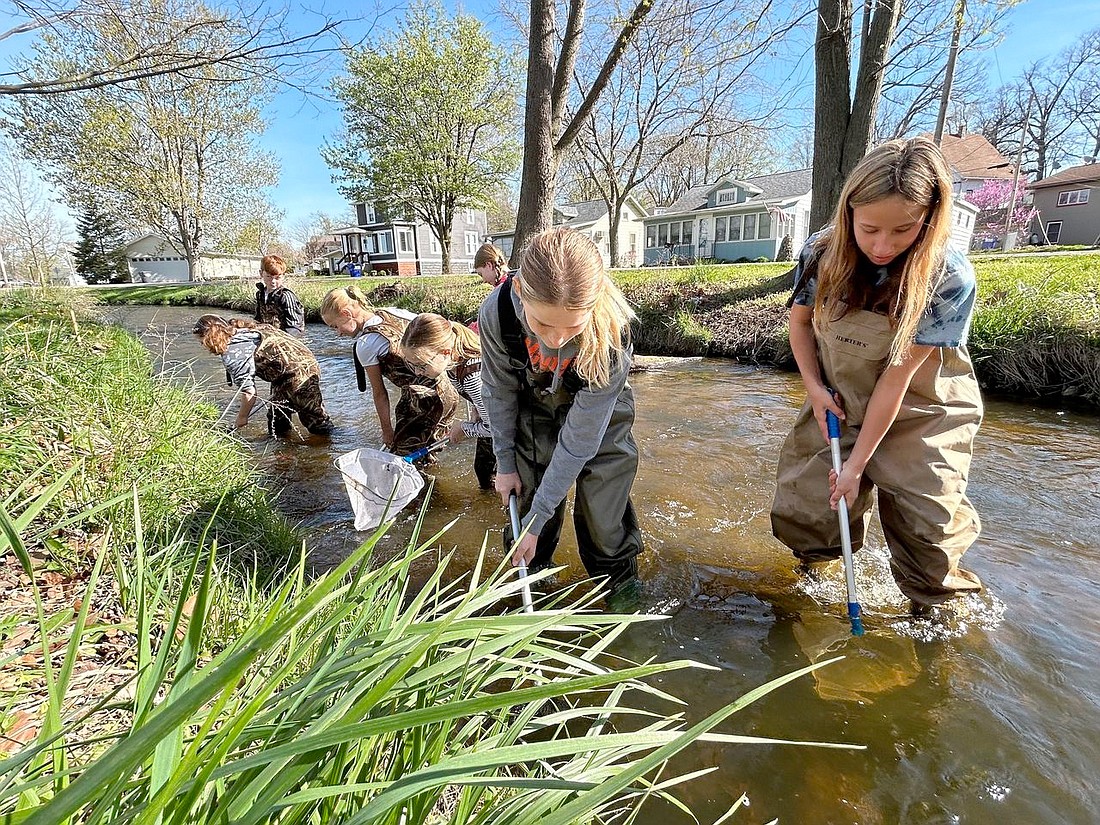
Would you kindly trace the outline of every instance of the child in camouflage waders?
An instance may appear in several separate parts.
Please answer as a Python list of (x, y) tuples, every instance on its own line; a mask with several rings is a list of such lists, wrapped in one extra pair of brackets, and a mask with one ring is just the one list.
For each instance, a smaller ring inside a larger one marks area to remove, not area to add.
[(284, 436), (291, 430), (291, 415), (296, 412), (305, 428), (314, 434), (325, 435), (332, 433), (333, 423), (325, 411), (319, 383), (320, 369), (315, 357), (304, 343), (269, 325), (235, 319), (231, 322), (215, 315), (202, 315), (192, 329), (208, 352), (222, 356), (228, 382), (239, 388), (242, 398), (235, 422), (235, 429), (243, 427), (247, 422), (255, 402), (255, 379), (260, 378), (271, 383), (271, 394), (268, 406), (269, 434)]
[(518, 495), (522, 522), (528, 533), (514, 549), (513, 564), (525, 560), (533, 572), (550, 565), (559, 539), (568, 491), (575, 485), (574, 521), (581, 560), (591, 577), (606, 577), (612, 598), (638, 590), (636, 557), (644, 547), (629, 493), (638, 467), (638, 452), (631, 431), (636, 407), (627, 378), (633, 355), (629, 337), (633, 313), (606, 271), (599, 252), (593, 242), (574, 230), (558, 228), (537, 235), (526, 249), (520, 271), (495, 289), (480, 307), (479, 324), (482, 352), (482, 385), (498, 466), (495, 486), (505, 506), (511, 493)]
[[(400, 455), (406, 455), (443, 438), (459, 407), (459, 398), (449, 382), (417, 376), (399, 356), (399, 342), (406, 328), (415, 315), (399, 308), (373, 308), (357, 285), (331, 290), (323, 300), (321, 310), (322, 320), (342, 336), (356, 338), (352, 351), (359, 391), (364, 392), (370, 387), (381, 430), (384, 448)], [(402, 394), (395, 409), (391, 415), (389, 394), (383, 378), (400, 388)]]
[[(853, 550), (861, 547), (875, 487), (894, 580), (917, 614), (961, 591), (980, 590), (979, 578), (959, 566), (964, 553), (979, 535), (980, 520), (966, 493), (973, 443), (984, 409), (966, 343), (976, 295), (975, 272), (964, 254), (949, 247), (952, 223), (952, 180), (939, 148), (927, 138), (891, 141), (871, 151), (855, 168), (844, 185), (832, 225), (808, 240), (799, 258), (790, 314), (790, 341), (808, 397), (780, 454), (771, 520), (773, 531), (805, 564), (840, 557), (842, 544), (835, 510), (842, 495), (849, 507)], [(832, 411), (844, 424), (841, 446), (845, 458), (839, 476), (832, 472), (825, 411)]]
[(445, 375), (458, 394), (473, 406), (473, 417), (468, 421), (456, 421), (451, 424), (448, 434), (451, 443), (458, 443), (469, 437), (476, 438), (474, 470), (481, 489), (492, 490), (496, 467), (487, 415), (482, 398), (481, 365), (481, 348), (478, 336), (473, 330), (433, 313), (422, 313), (410, 322), (401, 340), (401, 354), (407, 364), (420, 375), (437, 380)]
[(303, 305), (298, 296), (283, 283), (286, 270), (286, 262), (278, 255), (267, 255), (261, 261), (261, 272), (262, 282), (257, 283), (256, 307), (254, 317), (257, 322), (268, 324), (300, 338), (305, 333), (305, 314)]

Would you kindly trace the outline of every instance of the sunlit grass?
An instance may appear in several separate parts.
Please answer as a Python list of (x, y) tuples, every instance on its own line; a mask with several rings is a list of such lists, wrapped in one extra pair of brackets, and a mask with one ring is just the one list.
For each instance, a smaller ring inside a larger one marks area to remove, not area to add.
[[(1040, 256), (1024, 254), (993, 258), (976, 256), (973, 260), (978, 278), (978, 301), (970, 341), (980, 380), (987, 389), (1032, 397), (1065, 396), (1100, 405), (1100, 309), (1100, 253)], [(639, 353), (662, 355), (714, 355), (792, 368), (783, 305), (792, 287), (789, 262), (768, 264), (711, 265), (615, 270), (613, 275), (640, 316), (633, 333)], [(292, 282), (316, 322), (321, 299), (332, 286), (356, 283), (376, 305), (395, 305), (414, 311), (433, 311), (463, 322), (474, 317), (489, 288), (472, 274), (423, 278), (298, 279)], [(254, 299), (251, 284), (191, 287), (179, 299), (251, 312)], [(127, 300), (141, 300), (141, 291), (150, 287), (123, 293)], [(113, 290), (95, 294), (110, 300)]]
[[(50, 508), (65, 510), (127, 498), (136, 487), (149, 535), (158, 538), (203, 530), (213, 516), (212, 532), (224, 548), (271, 563), (291, 557), (299, 541), (285, 521), (272, 513), (271, 499), (258, 487), (259, 476), (245, 447), (213, 426), (220, 412), (168, 378), (154, 374), (149, 353), (139, 341), (122, 330), (89, 321), (81, 307), (67, 302), (68, 293), (36, 293), (31, 302), (7, 300), (0, 308), (0, 416), (7, 443), (0, 459), (0, 490), (41, 490), (67, 471), (74, 473), (63, 491), (50, 502)], [(84, 526), (93, 533), (108, 523), (126, 527), (133, 507), (112, 503)], [(57, 543), (56, 554), (68, 552), (64, 541), (46, 536)]]

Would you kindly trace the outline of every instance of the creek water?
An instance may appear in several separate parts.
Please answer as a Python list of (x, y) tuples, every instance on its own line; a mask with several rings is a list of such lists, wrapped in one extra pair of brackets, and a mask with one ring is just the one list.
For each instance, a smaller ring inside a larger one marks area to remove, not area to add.
[[(776, 456), (803, 396), (798, 376), (713, 360), (678, 362), (634, 377), (641, 469), (633, 491), (648, 545), (640, 566), (646, 585), (642, 608), (671, 618), (637, 627), (617, 644), (617, 652), (634, 660), (691, 658), (713, 667), (709, 672), (683, 671), (665, 676), (660, 686), (686, 700), (683, 716), (692, 723), (763, 683), (835, 654), (846, 657), (769, 694), (725, 722), (719, 731), (760, 737), (863, 745), (864, 750), (837, 750), (782, 744), (696, 744), (670, 767), (683, 772), (713, 767), (718, 770), (679, 788), (678, 795), (702, 822), (714, 822), (744, 793), (750, 804), (729, 821), (740, 823), (1040, 823), (1100, 823), (1100, 792), (1095, 785), (1100, 756), (1100, 430), (1097, 417), (991, 400), (977, 442), (969, 492), (983, 519), (983, 535), (965, 559), (987, 588), (936, 610), (933, 620), (911, 620), (890, 575), (881, 533), (873, 526), (856, 565), (868, 633), (857, 640), (848, 634), (842, 569), (828, 568), (819, 582), (798, 576), (792, 556), (770, 534), (768, 517)], [(321, 362), (325, 403), (337, 426), (335, 437), (270, 442), (259, 414), (243, 433), (279, 489), (279, 507), (307, 529), (316, 565), (330, 565), (360, 541), (334, 458), (345, 451), (380, 443), (372, 402), (355, 389), (349, 342), (322, 326), (310, 325), (305, 338)], [(478, 490), (472, 474), (472, 443), (443, 450), (431, 471), (435, 486), (423, 536), (462, 516), (439, 543), (468, 569), (489, 532), (489, 546), (498, 553), (503, 515), (496, 495)], [(218, 359), (201, 348), (189, 329), (202, 310), (142, 307), (107, 310), (107, 316), (143, 337), (163, 370), (181, 380), (196, 379), (223, 408), (232, 398)], [(584, 578), (568, 527), (558, 553), (564, 582)], [(411, 505), (383, 541), (394, 551), (407, 541), (416, 507)], [(663, 824), (691, 821), (672, 808), (650, 804), (637, 821)]]

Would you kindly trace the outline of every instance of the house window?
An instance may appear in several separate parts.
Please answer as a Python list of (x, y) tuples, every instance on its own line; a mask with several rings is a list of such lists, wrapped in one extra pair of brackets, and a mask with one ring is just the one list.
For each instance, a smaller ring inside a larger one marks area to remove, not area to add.
[(771, 237), (771, 217), (770, 213), (765, 211), (759, 215), (758, 230), (758, 238), (766, 239)]
[(1062, 192), (1058, 194), (1057, 206), (1062, 207), (1062, 206), (1088, 204), (1089, 200), (1089, 189), (1075, 190)]
[(737, 203), (737, 188), (718, 191), (716, 198), (716, 205), (731, 204)]
[(668, 242), (673, 245), (679, 245), (680, 241), (680, 232), (681, 226), (680, 222), (672, 222), (670, 225)]
[(381, 254), (392, 254), (393, 250), (393, 242), (392, 233), (388, 230), (374, 233), (373, 237), (374, 243), (374, 247), (373, 252)]
[(658, 226), (658, 246), (664, 247), (668, 242), (668, 223), (663, 223)]
[(439, 240), (433, 231), (429, 231), (429, 246), (431, 254), (439, 254), (441, 250)]
[(738, 215), (729, 217), (729, 241), (740, 241), (742, 238), (742, 216)]
[(646, 226), (646, 249), (652, 249), (657, 247), (657, 225), (651, 224)]
[(723, 216), (715, 218), (715, 243), (725, 242), (727, 238), (727, 218)]
[(464, 219), (467, 224), (471, 224), (475, 223), (474, 209), (466, 208), (464, 211)]
[(745, 240), (752, 240), (757, 237), (756, 232), (757, 214), (748, 214), (744, 216), (744, 227), (742, 237)]
[(410, 253), (414, 252), (414, 243), (412, 230), (409, 228), (400, 228), (396, 230), (397, 234), (398, 250), (403, 253)]
[(464, 232), (465, 251), (465, 255), (472, 258), (476, 253), (478, 245), (478, 232)]
[(682, 227), (682, 244), (689, 246), (693, 244), (693, 221), (684, 221)]
[(1060, 234), (1062, 227), (1062, 221), (1052, 221), (1047, 223), (1046, 230), (1047, 239), (1051, 244), (1055, 244), (1059, 242)]
[(636, 254), (637, 250), (637, 233), (630, 233), (629, 237), (630, 241), (630, 251), (632, 255)]

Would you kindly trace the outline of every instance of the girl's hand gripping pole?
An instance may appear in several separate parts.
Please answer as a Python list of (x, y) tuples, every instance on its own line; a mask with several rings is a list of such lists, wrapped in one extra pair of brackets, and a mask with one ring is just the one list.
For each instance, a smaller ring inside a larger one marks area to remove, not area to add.
[[(864, 634), (861, 617), (861, 611), (856, 588), (848, 509), (845, 497), (841, 496), (838, 503), (838, 513), (841, 537), (843, 561), (845, 570), (847, 591), (847, 607), (853, 635), (859, 636)], [(826, 414), (833, 469), (839, 478), (842, 467), (840, 448), (840, 421), (833, 412), (827, 410)]]
[[(521, 560), (518, 566), (519, 576), (523, 584), (522, 589), (522, 596), (525, 613), (533, 613), (533, 601), (530, 586), (527, 580), (527, 570), (526, 563)], [(518, 542), (520, 535), (520, 521), (517, 496), (513, 493), (509, 495), (508, 506), (513, 542)]]
[(444, 438), (417, 450), (403, 457), (403, 460), (411, 464), (444, 447), (449, 443), (449, 439)]

